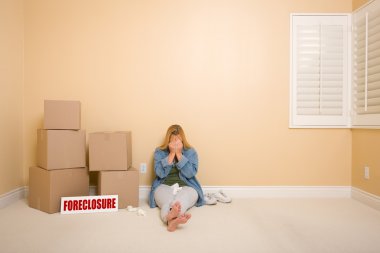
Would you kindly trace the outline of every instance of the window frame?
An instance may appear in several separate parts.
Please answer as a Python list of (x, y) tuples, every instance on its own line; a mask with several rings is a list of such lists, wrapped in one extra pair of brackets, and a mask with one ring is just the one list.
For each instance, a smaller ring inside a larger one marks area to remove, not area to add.
[[(352, 52), (351, 48), (352, 38), (352, 13), (291, 13), (290, 16), (290, 84), (289, 123), (289, 128), (351, 128), (351, 120), (350, 116), (351, 110), (351, 87), (352, 69), (351, 65), (352, 61)], [(311, 17), (314, 16), (321, 17), (325, 16), (329, 17), (334, 16), (342, 16), (347, 18), (347, 52), (346, 58), (347, 60), (346, 65), (347, 69), (346, 78), (347, 82), (346, 87), (343, 87), (344, 91), (341, 92), (345, 95), (342, 107), (345, 115), (332, 116), (314, 115), (306, 116), (308, 117), (297, 116), (296, 112), (297, 96), (296, 89), (297, 91), (297, 84), (295, 80), (296, 73), (295, 62), (295, 53), (293, 49), (294, 41), (296, 38), (293, 28), (294, 17), (299, 16), (307, 16)], [(296, 120), (302, 121), (302, 124), (297, 124)], [(307, 123), (303, 123), (304, 119)]]
[[(353, 101), (354, 97), (352, 95), (351, 100), (351, 128), (356, 129), (354, 128), (371, 129), (380, 129), (380, 113), (372, 114), (363, 114), (359, 115), (355, 113), (355, 105)], [(351, 20), (352, 24), (352, 32), (354, 32), (355, 17), (361, 15), (367, 11), (365, 10), (371, 9), (368, 11), (378, 8), (380, 9), (380, 0), (371, 0), (359, 8), (357, 10), (353, 11)], [(354, 45), (354, 33), (352, 33), (351, 41), (352, 45), (352, 51), (351, 55), (353, 55)], [(352, 94), (354, 94), (353, 89), (354, 91), (354, 86), (353, 77), (352, 77), (351, 90)], [(354, 64), (352, 64), (352, 76), (356, 72), (353, 70)]]

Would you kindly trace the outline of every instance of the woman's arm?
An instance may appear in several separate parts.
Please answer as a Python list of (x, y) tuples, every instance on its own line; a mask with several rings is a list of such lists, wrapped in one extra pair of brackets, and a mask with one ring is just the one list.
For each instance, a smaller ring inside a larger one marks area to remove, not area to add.
[(190, 149), (183, 153), (181, 159), (177, 164), (176, 163), (178, 169), (182, 175), (186, 177), (187, 178), (191, 178), (195, 176), (197, 172), (198, 168), (198, 156), (196, 151), (194, 150), (196, 149)]
[[(155, 173), (159, 178), (163, 178), (167, 177), (172, 167), (173, 163), (168, 161), (170, 158), (168, 154), (164, 151), (158, 148), (155, 150), (154, 157), (154, 167)], [(173, 161), (173, 158), (170, 160)]]

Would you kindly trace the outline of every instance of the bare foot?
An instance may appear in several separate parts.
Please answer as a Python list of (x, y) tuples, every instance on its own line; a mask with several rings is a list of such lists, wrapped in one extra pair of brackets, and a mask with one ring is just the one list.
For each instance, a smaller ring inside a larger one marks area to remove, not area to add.
[(170, 221), (168, 221), (168, 225), (167, 230), (171, 232), (174, 232), (179, 224), (183, 224), (187, 223), (187, 221), (191, 218), (191, 214), (183, 214)]
[(180, 213), (181, 209), (181, 205), (178, 201), (176, 202), (175, 202), (168, 214), (166, 218), (168, 222), (178, 217)]

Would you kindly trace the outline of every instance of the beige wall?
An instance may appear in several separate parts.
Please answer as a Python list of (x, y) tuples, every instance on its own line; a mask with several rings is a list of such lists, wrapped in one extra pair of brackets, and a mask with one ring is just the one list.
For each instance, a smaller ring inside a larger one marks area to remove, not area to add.
[(0, 94), (0, 180), (0, 195), (24, 185), (22, 161), (22, 131), (23, 109), (23, 38), (23, 0), (0, 0), (0, 85), (1, 89)]
[(355, 10), (362, 6), (363, 5), (369, 1), (367, 0), (352, 0), (352, 9)]
[[(83, 102), (83, 125), (88, 131), (130, 129), (134, 135), (134, 166), (146, 160), (152, 168), (152, 151), (160, 142), (167, 125), (176, 122), (181, 123), (187, 130), (189, 138), (200, 153), (200, 179), (205, 185), (350, 185), (351, 135), (349, 130), (291, 130), (287, 129), (288, 111), (288, 25), (279, 30), (280, 25), (288, 22), (288, 13), (293, 12), (349, 12), (349, 2), (332, 3), (325, 1), (281, 2), (281, 8), (273, 10), (270, 2), (263, 4), (240, 1), (230, 5), (213, 2), (171, 3), (165, 2), (155, 3), (95, 2), (91, 5), (77, 1), (40, 1), (26, 2), (26, 49), (27, 75), (23, 92), (23, 1), (1, 0), (0, 5), (0, 35), (1, 97), (0, 195), (27, 183), (28, 166), (35, 163), (35, 129), (41, 126), (43, 98), (78, 99)], [(352, 130), (352, 185), (378, 195), (380, 182), (377, 149), (380, 143), (380, 135), (378, 130)], [(26, 98), (25, 117), (24, 157), (22, 149), (23, 94)], [(153, 174), (151, 170), (141, 179), (141, 184), (149, 184)], [(370, 180), (363, 180), (364, 166), (370, 166)], [(355, 10), (365, 1), (354, 1), (352, 5)], [(259, 26), (264, 19), (268, 20), (264, 29)], [(271, 30), (280, 32), (275, 37)], [(176, 100), (175, 96), (181, 96), (181, 101)]]
[[(352, 131), (353, 152), (352, 171), (352, 186), (363, 190), (370, 193), (380, 196), (380, 161), (379, 157), (380, 137), (380, 130), (370, 130), (356, 129)], [(370, 172), (370, 176), (369, 180), (364, 179), (364, 167), (368, 165)]]
[(352, 0), (339, 1), (321, 0), (294, 1), (290, 0), (182, 1), (123, 1), (35, 0), (26, 2), (25, 25), (25, 157), (24, 172), (28, 175), (28, 166), (36, 163), (36, 129), (42, 126), (43, 99), (77, 99), (83, 102), (82, 127), (89, 132), (107, 130), (131, 130), (133, 134), (133, 166), (138, 167), (141, 162), (148, 162), (148, 174), (141, 176), (141, 185), (149, 185), (153, 177), (152, 158), (154, 149), (162, 140), (169, 124), (178, 123), (184, 127), (190, 142), (198, 150), (200, 161), (199, 179), (203, 185), (351, 185), (351, 130), (316, 130), (308, 129), (302, 130), (288, 129), (289, 87), (289, 13), (294, 12), (351, 12)]

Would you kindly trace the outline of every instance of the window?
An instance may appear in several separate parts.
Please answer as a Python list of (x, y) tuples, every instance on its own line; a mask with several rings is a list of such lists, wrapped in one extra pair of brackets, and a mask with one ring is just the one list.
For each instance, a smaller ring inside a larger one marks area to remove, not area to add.
[(375, 1), (353, 14), (353, 58), (352, 56), (353, 64), (352, 92), (353, 96), (352, 119), (353, 126), (362, 127), (380, 126), (380, 1)]
[(375, 128), (380, 128), (380, 0), (374, 0), (352, 14), (352, 26), (350, 14), (291, 14), (291, 78), (290, 111), (290, 127), (299, 128), (342, 128), (346, 127)]
[(292, 69), (291, 78), (291, 127), (347, 127), (349, 123), (348, 97), (349, 57), (349, 39), (350, 15), (292, 15), (291, 20), (292, 25), (291, 62)]

